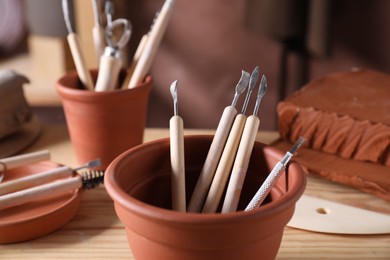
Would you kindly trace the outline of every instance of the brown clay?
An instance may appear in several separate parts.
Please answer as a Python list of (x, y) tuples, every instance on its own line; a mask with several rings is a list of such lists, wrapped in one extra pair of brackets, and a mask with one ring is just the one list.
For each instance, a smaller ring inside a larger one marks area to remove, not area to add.
[[(274, 259), (280, 246), (284, 228), (292, 216), (294, 211), (295, 203), (304, 191), (307, 178), (298, 163), (291, 163), (261, 207), (249, 212), (242, 211), (253, 196), (272, 168), (283, 156), (281, 152), (272, 147), (257, 142), (254, 147), (242, 193), (239, 205), (239, 211), (225, 214), (217, 213), (208, 214), (186, 213), (171, 210), (169, 139), (162, 139), (137, 146), (127, 151), (114, 160), (107, 169), (105, 180), (105, 187), (114, 201), (116, 213), (125, 226), (129, 245), (136, 260), (165, 259), (173, 260), (200, 259)], [(212, 140), (212, 136), (185, 136), (186, 180), (187, 202), (192, 192)]]
[[(149, 75), (143, 83), (132, 89), (128, 89), (99, 92), (85, 90), (80, 88), (81, 84), (79, 80), (76, 72), (71, 72), (59, 79), (56, 85), (57, 90), (61, 97), (63, 105), (71, 140), (75, 151), (78, 162), (82, 163), (99, 158), (102, 160), (102, 164), (101, 169), (105, 169), (113, 159), (126, 150), (142, 143), (144, 130), (146, 121), (147, 107), (149, 95), (152, 85), (152, 79)], [(97, 71), (91, 71), (92, 75), (96, 79)]]

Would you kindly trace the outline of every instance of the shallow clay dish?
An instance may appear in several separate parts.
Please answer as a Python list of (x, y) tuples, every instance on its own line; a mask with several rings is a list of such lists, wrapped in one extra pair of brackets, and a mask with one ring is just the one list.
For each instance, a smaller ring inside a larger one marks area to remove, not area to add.
[[(13, 243), (34, 239), (48, 234), (58, 229), (70, 221), (78, 211), (80, 200), (79, 191), (72, 191), (66, 194), (57, 196), (51, 198), (43, 199), (21, 205), (16, 207), (0, 210), (0, 244)], [(52, 162), (46, 161), (8, 170), (3, 181), (14, 179), (55, 168), (60, 165)]]

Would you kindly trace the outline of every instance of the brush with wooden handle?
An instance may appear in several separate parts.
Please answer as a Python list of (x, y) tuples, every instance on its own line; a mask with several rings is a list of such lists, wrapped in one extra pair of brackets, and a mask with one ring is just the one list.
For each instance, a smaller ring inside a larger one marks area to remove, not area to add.
[(82, 52), (78, 36), (74, 31), (70, 22), (69, 9), (68, 0), (62, 0), (62, 8), (63, 10), (65, 23), (68, 31), (67, 39), (71, 52), (76, 68), (79, 77), (84, 87), (89, 90), (94, 90), (94, 86), (91, 74), (89, 72), (84, 58)]
[(128, 88), (133, 88), (143, 81), (151, 66), (157, 52), (159, 46), (166, 30), (169, 20), (171, 16), (174, 3), (174, 0), (166, 0), (163, 6), (149, 35), (149, 38), (145, 46), (141, 56), (133, 73), (131, 79), (129, 83)]
[(245, 111), (247, 107), (245, 105), (248, 101), (257, 81), (259, 74), (259, 69), (257, 66), (252, 73), (250, 78), (248, 91), (245, 100), (243, 108), (240, 114), (235, 117), (232, 127), (229, 134), (219, 162), (213, 179), (204, 204), (202, 211), (204, 213), (214, 213), (216, 212), (224, 191), (230, 173), (240, 140), (245, 123), (246, 120)]
[(187, 210), (190, 212), (201, 212), (205, 198), (206, 198), (207, 194), (224, 147), (227, 139), (235, 117), (237, 115), (236, 104), (239, 97), (245, 90), (249, 81), (250, 75), (247, 71), (242, 71), (240, 79), (235, 89), (235, 94), (231, 105), (226, 107), (223, 112), (210, 147), (205, 161), (192, 194)]
[(31, 188), (0, 196), (0, 210), (2, 210), (45, 198), (54, 197), (59, 195), (68, 193), (81, 188), (85, 189), (89, 189), (94, 188), (104, 181), (104, 171), (87, 171), (84, 173), (79, 174), (75, 177), (67, 178), (58, 180), (47, 184), (36, 186)]
[(177, 211), (186, 212), (186, 200), (185, 177), (185, 164), (184, 145), (183, 122), (182, 118), (178, 114), (177, 89), (177, 85), (178, 81), (176, 79), (171, 85), (170, 90), (174, 103), (174, 116), (171, 118), (169, 123), (170, 127), (170, 156), (172, 172), (171, 182), (172, 200), (172, 209)]
[(263, 74), (261, 81), (259, 89), (253, 114), (247, 118), (234, 163), (230, 177), (228, 186), (223, 205), (221, 212), (224, 213), (233, 212), (237, 210), (237, 208), (246, 174), (248, 168), (249, 162), (255, 141), (260, 121), (257, 115), (260, 104), (263, 97), (266, 91), (267, 87), (267, 82), (265, 77)]
[(11, 180), (0, 184), (0, 195), (2, 195), (39, 185), (63, 178), (70, 177), (78, 171), (82, 169), (89, 168), (98, 167), (101, 163), (99, 159), (98, 160), (94, 160), (87, 163), (86, 164), (73, 169), (67, 166), (63, 166), (52, 169), (42, 172), (34, 174), (17, 179)]

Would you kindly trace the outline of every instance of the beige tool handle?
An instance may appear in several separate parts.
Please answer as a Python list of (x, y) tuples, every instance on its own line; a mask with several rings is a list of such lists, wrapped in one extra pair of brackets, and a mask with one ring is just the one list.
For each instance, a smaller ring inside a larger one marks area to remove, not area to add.
[(148, 34), (145, 34), (141, 39), (135, 53), (131, 64), (128, 70), (127, 69), (127, 74), (125, 79), (122, 84), (121, 88), (126, 89), (129, 84), (131, 78), (133, 74), (135, 68), (143, 51), (147, 41), (149, 37)]
[(93, 81), (91, 75), (88, 70), (83, 56), (82, 53), (81, 48), (78, 37), (75, 33), (69, 33), (67, 37), (68, 42), (71, 52), (76, 68), (79, 77), (85, 88), (89, 90), (93, 90), (94, 86)]
[(183, 123), (183, 119), (179, 116), (173, 116), (170, 120), (170, 155), (172, 171), (171, 185), (172, 195), (172, 209), (177, 211), (186, 212), (186, 200), (185, 177), (185, 163), (184, 146)]
[(245, 179), (251, 155), (256, 138), (258, 129), (260, 122), (257, 116), (252, 115), (247, 118), (237, 153), (232, 170), (225, 198), (221, 212), (224, 213), (233, 212), (237, 210), (237, 208), (241, 193), (243, 184)]
[(201, 212), (205, 198), (206, 198), (209, 188), (214, 176), (216, 170), (227, 139), (235, 117), (237, 114), (237, 110), (231, 106), (227, 106), (224, 110), (215, 133), (215, 134), (208, 153), (191, 198), (188, 207), (188, 212)]
[(129, 83), (128, 88), (133, 88), (139, 84), (143, 80), (150, 68), (154, 59), (161, 41), (163, 37), (169, 21), (172, 11), (172, 7), (175, 0), (166, 0), (163, 6), (149, 35), (149, 39), (147, 41), (141, 56), (131, 78)]
[(21, 190), (53, 181), (57, 179), (68, 177), (72, 176), (73, 170), (66, 166), (62, 166), (57, 168), (24, 177), (17, 179), (8, 181), (0, 184), (0, 195), (2, 195)]
[(4, 158), (0, 160), (1, 164), (5, 164), (7, 170), (10, 169), (34, 163), (41, 161), (48, 160), (50, 159), (50, 152), (47, 150), (41, 150), (43, 151), (39, 151), (20, 155)]
[(104, 30), (103, 28), (99, 26), (95, 26), (94, 28), (93, 26), (92, 32), (95, 50), (97, 61), (98, 62), (100, 61), (100, 57), (103, 55), (105, 46), (106, 46), (105, 41), (105, 35)]
[(240, 140), (246, 119), (246, 116), (242, 114), (238, 114), (235, 118), (232, 128), (230, 132), (219, 163), (209, 191), (202, 211), (204, 213), (212, 213), (216, 212), (228, 179), (230, 173)]
[(69, 178), (42, 185), (12, 193), (6, 195), (0, 196), (0, 210), (7, 208), (16, 206), (24, 204), (32, 201), (51, 197), (71, 191), (82, 187), (82, 179), (79, 177), (72, 177), (74, 178)]
[(122, 62), (121, 59), (111, 56), (103, 55), (100, 60), (100, 63), (99, 72), (96, 84), (95, 91), (109, 91), (113, 90), (117, 87), (119, 74), (122, 66)]

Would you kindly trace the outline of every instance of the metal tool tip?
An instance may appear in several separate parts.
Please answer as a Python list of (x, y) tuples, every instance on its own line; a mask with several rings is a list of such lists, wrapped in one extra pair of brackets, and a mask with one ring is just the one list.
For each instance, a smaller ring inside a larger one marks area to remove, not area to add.
[(255, 87), (257, 80), (258, 82), (259, 74), (259, 67), (257, 66), (253, 71), (251, 75), (250, 74), (249, 88), (251, 91)]
[(243, 70), (242, 71), (241, 77), (236, 87), (236, 93), (238, 94), (242, 94), (245, 90), (249, 82), (250, 76), (251, 75), (247, 72)]
[(300, 136), (297, 140), (292, 147), (289, 152), (292, 154), (293, 154), (306, 142), (306, 138), (305, 138), (302, 136)]
[(174, 99), (176, 100), (177, 98), (177, 88), (178, 80), (176, 80), (171, 84), (170, 89), (170, 91), (173, 98)]
[(100, 159), (96, 159), (94, 160), (93, 160), (87, 163), (87, 166), (90, 168), (97, 167), (95, 166), (99, 166), (101, 165), (101, 161)]

